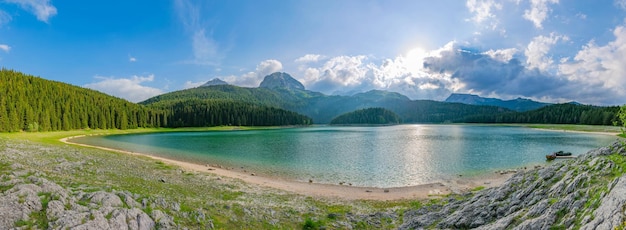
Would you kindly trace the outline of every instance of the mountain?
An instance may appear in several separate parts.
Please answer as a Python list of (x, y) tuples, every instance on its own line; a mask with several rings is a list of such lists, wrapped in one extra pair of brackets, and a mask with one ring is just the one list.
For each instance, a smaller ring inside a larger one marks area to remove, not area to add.
[(305, 89), (304, 85), (290, 75), (286, 73), (282, 72), (276, 72), (269, 75), (265, 76), (264, 80), (260, 83), (260, 88), (269, 88), (267, 89), (284, 88), (291, 89), (304, 90)]
[(538, 102), (528, 99), (519, 98), (511, 100), (503, 100), (495, 98), (487, 98), (481, 97), (477, 95), (467, 94), (452, 94), (444, 101), (451, 103), (460, 103), (474, 105), (483, 105), (496, 106), (505, 108), (520, 112), (538, 109), (551, 104), (547, 103)]
[(376, 107), (387, 109), (399, 115), (402, 121), (417, 123), (430, 123), (453, 122), (468, 116), (479, 114), (498, 114), (508, 112), (511, 110), (493, 106), (482, 106), (421, 100), (413, 101), (402, 94), (378, 90), (374, 90), (349, 96), (327, 95), (317, 92), (305, 90), (303, 85), (288, 74), (284, 73), (274, 73), (265, 77), (259, 88), (249, 88), (230, 85), (218, 85), (188, 89), (164, 94), (149, 99), (139, 104), (151, 106), (156, 106), (182, 100), (201, 99), (241, 101), (258, 105), (278, 108), (296, 112), (312, 118), (316, 124), (328, 124), (331, 120), (339, 115), (361, 109)]
[(216, 79), (213, 79), (200, 86), (201, 87), (205, 87), (217, 85), (228, 85), (228, 83), (218, 78), (214, 78)]

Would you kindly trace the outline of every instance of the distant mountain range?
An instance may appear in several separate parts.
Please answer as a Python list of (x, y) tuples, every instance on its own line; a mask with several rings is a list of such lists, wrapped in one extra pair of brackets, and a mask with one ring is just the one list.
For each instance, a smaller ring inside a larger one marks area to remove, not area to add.
[(296, 112), (312, 118), (315, 123), (326, 124), (339, 115), (361, 109), (376, 107), (388, 109), (399, 115), (403, 122), (410, 123), (431, 123), (456, 122), (466, 117), (478, 114), (498, 114), (512, 111), (508, 109), (494, 106), (473, 105), (441, 102), (429, 100), (412, 100), (402, 94), (378, 90), (373, 90), (348, 96), (328, 95), (318, 92), (306, 90), (304, 85), (287, 73), (278, 72), (266, 76), (257, 88), (240, 87), (232, 85), (217, 84), (215, 79), (200, 87), (168, 93), (154, 97), (140, 103), (148, 106), (174, 100), (189, 100), (193, 99), (208, 100), (232, 100), (279, 108)]
[(454, 93), (449, 96), (445, 101), (451, 103), (460, 103), (472, 105), (483, 105), (496, 106), (501, 107), (520, 112), (533, 110), (541, 108), (552, 104), (548, 103), (534, 101), (529, 99), (519, 98), (511, 100), (503, 100), (495, 98), (486, 98), (471, 94), (458, 94)]

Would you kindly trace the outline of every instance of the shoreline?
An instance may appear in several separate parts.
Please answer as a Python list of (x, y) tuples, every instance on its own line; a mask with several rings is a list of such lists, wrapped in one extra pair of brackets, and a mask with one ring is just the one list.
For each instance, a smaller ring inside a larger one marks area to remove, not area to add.
[(148, 154), (76, 143), (69, 141), (69, 140), (91, 135), (79, 135), (58, 139), (63, 143), (71, 145), (93, 148), (137, 156), (141, 156), (161, 161), (165, 163), (178, 166), (188, 171), (212, 174), (224, 177), (232, 178), (241, 180), (246, 183), (272, 188), (306, 196), (330, 198), (337, 198), (345, 200), (371, 200), (384, 201), (414, 199), (420, 199), (439, 198), (452, 193), (463, 193), (471, 191), (479, 187), (488, 188), (498, 186), (502, 184), (515, 173), (510, 172), (502, 173), (496, 172), (479, 176), (457, 177), (451, 179), (413, 186), (387, 188), (361, 187), (344, 185), (324, 184), (314, 182), (310, 183), (263, 175), (258, 175), (253, 172), (244, 172), (188, 162), (155, 156)]

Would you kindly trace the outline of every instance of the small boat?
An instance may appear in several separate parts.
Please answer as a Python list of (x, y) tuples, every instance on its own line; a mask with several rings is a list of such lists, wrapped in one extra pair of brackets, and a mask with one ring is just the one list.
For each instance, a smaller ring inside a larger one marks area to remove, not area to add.
[(559, 156), (571, 156), (572, 154), (571, 152), (557, 151), (559, 152), (555, 152), (554, 155)]
[(546, 155), (546, 160), (550, 161), (559, 158), (572, 158), (576, 157), (571, 155), (573, 154), (570, 152), (559, 151), (548, 155)]

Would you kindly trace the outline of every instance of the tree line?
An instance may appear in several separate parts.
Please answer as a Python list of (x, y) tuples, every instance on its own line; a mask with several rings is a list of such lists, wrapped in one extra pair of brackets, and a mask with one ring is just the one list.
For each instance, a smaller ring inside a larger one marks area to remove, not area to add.
[(203, 99), (188, 99), (186, 100), (172, 100), (165, 102), (152, 104), (151, 107), (158, 108), (163, 111), (167, 111), (167, 121), (170, 127), (198, 127), (234, 125), (235, 126), (273, 126), (296, 125), (309, 125), (313, 123), (312, 119), (306, 116), (287, 110), (272, 107), (257, 105), (250, 103), (240, 101)]
[(0, 73), (0, 132), (31, 131), (49, 131), (83, 129), (89, 128), (94, 129), (128, 129), (140, 127), (157, 127), (165, 125), (163, 113), (117, 98), (92, 90), (54, 81), (47, 80), (23, 74), (12, 70), (2, 69)]
[(148, 106), (137, 104), (96, 91), (60, 82), (47, 80), (2, 68), (0, 72), (0, 132), (35, 131), (50, 131), (84, 129), (131, 129), (141, 127), (181, 127), (227, 125), (298, 125), (311, 123), (311, 119), (293, 112), (264, 106), (254, 106), (247, 103), (223, 100), (193, 100), (189, 101), (179, 100), (169, 106)]
[(616, 106), (602, 107), (598, 106), (571, 104), (555, 104), (531, 111), (523, 112), (514, 112), (498, 114), (485, 114), (467, 117), (461, 122), (476, 123), (526, 123), (549, 124), (572, 124), (595, 125), (622, 125), (622, 121), (617, 117), (620, 113), (620, 107)]
[(367, 108), (343, 114), (335, 118), (331, 122), (331, 124), (374, 124), (378, 125), (391, 124), (399, 124), (400, 120), (399, 116), (393, 112), (383, 108)]

